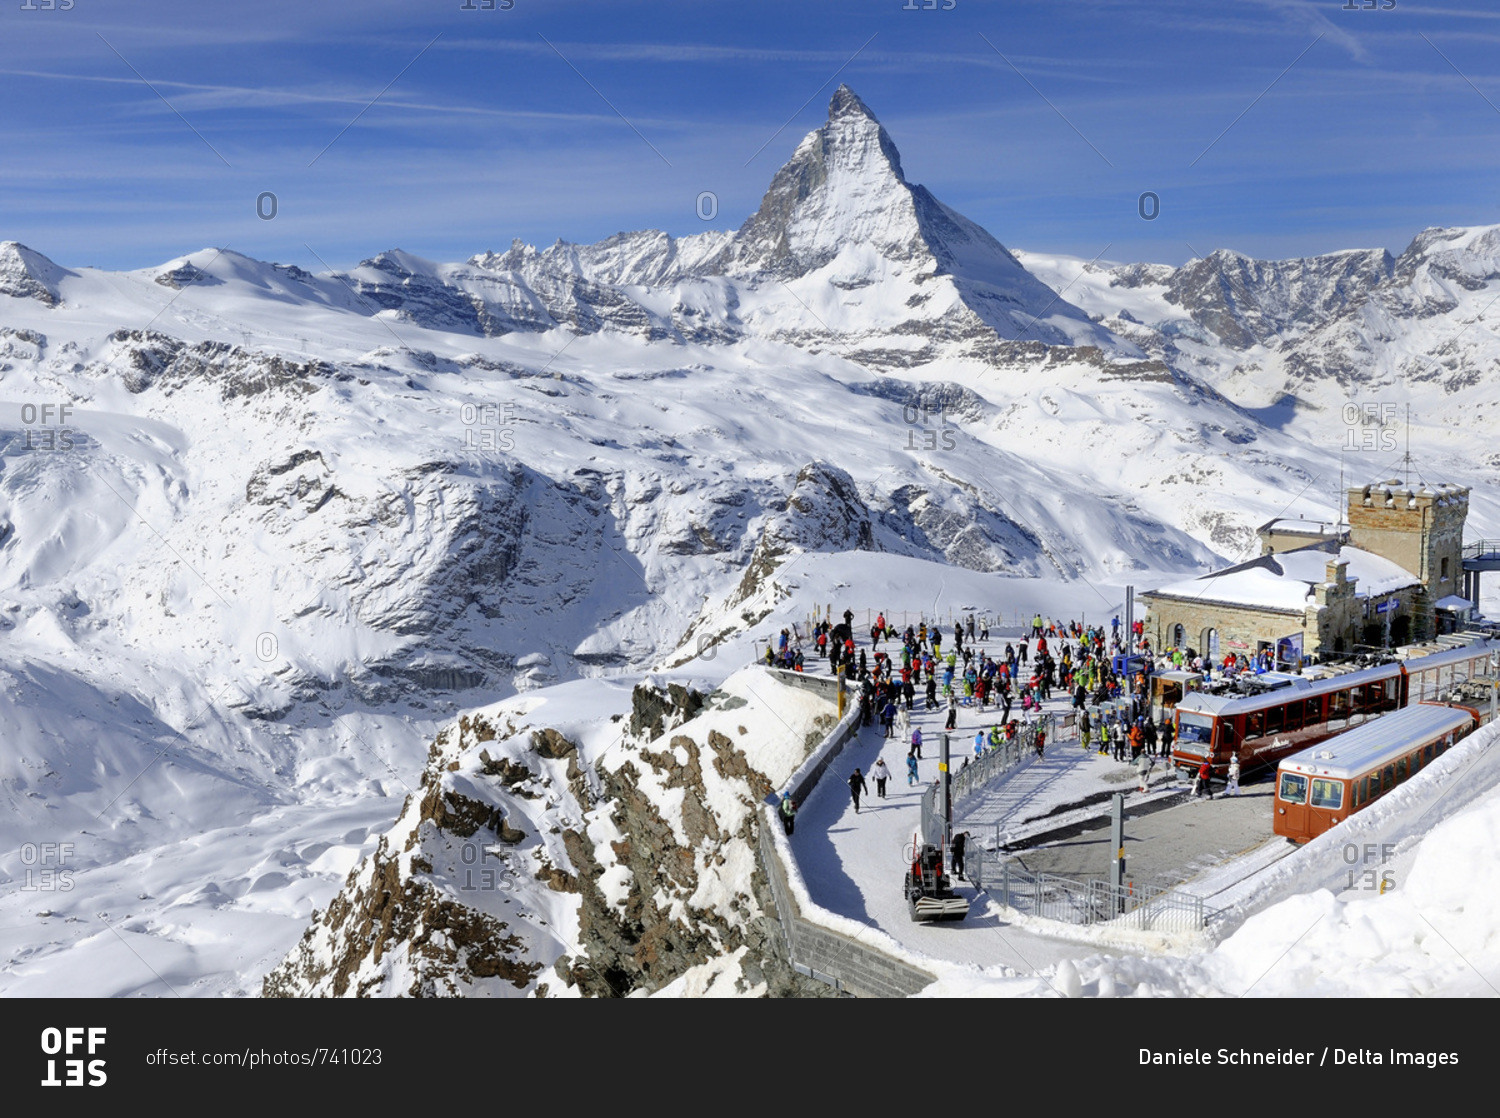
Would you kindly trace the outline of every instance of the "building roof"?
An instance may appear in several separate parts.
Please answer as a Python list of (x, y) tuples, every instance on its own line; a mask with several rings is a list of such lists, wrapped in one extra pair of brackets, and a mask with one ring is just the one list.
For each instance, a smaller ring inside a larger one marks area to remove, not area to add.
[(1331, 537), (1335, 535), (1347, 536), (1349, 530), (1341, 524), (1336, 524), (1332, 521), (1319, 521), (1300, 518), (1277, 517), (1263, 524), (1257, 529), (1257, 533), (1275, 532), (1281, 534), (1303, 535), (1313, 537)]
[[(1326, 565), (1334, 556), (1332, 540), (1322, 544), (1262, 556), (1236, 566), (1167, 585), (1146, 593), (1164, 596), (1299, 614), (1315, 601), (1315, 590), (1327, 582)], [(1362, 598), (1380, 597), (1408, 587), (1421, 585), (1421, 580), (1397, 564), (1371, 552), (1347, 545), (1338, 548), (1336, 560), (1348, 563), (1347, 576), (1356, 582), (1355, 596)]]
[(1445, 610), (1469, 611), (1475, 609), (1475, 605), (1471, 600), (1458, 595), (1449, 595), (1435, 602), (1435, 608)]

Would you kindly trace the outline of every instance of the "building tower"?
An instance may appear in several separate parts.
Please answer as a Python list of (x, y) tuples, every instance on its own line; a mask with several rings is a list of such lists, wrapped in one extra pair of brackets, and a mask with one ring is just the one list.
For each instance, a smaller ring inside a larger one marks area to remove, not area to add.
[(1462, 591), (1462, 545), (1470, 489), (1443, 483), (1432, 489), (1424, 485), (1417, 491), (1395, 479), (1348, 489), (1349, 544), (1389, 559), (1421, 580), (1424, 588), (1415, 605), (1412, 640), (1426, 640), (1435, 633), (1435, 602)]

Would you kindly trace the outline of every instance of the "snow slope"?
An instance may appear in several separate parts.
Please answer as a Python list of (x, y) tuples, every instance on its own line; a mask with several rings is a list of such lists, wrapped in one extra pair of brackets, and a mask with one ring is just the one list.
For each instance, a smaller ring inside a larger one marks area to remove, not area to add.
[[(161, 980), (197, 993), (252, 992), (415, 791), (431, 741), (461, 711), (568, 687), (627, 687), (651, 667), (703, 668), (703, 650), (748, 651), (788, 594), (819, 571), (805, 609), (836, 600), (920, 609), (982, 601), (1064, 615), (1115, 608), (1121, 585), (1173, 581), (1252, 552), (1254, 526), (1276, 515), (1327, 516), (1340, 472), (1389, 477), (1392, 454), (1347, 454), (1343, 401), (1417, 397), (1412, 449), (1434, 479), (1473, 485), (1470, 536), (1492, 534), (1499, 521), (1487, 425), (1500, 354), (1484, 316), (1496, 277), (1493, 229), (1427, 231), (1391, 262), (1360, 253), (1272, 264), (1219, 254), (1190, 266), (1097, 265), (1012, 251), (907, 179), (893, 140), (852, 90), (838, 90), (825, 124), (807, 136), (740, 230), (679, 239), (645, 230), (591, 245), (520, 246), (445, 264), (394, 249), (323, 275), (211, 247), (131, 273), (66, 268), (15, 242), (0, 244), (0, 861), (5, 956), (0, 991), (153, 992)], [(87, 914), (124, 914), (172, 960), (165, 979), (102, 964), (120, 939)], [(71, 843), (66, 868), (89, 887), (41, 896), (22, 887), (45, 843)]]

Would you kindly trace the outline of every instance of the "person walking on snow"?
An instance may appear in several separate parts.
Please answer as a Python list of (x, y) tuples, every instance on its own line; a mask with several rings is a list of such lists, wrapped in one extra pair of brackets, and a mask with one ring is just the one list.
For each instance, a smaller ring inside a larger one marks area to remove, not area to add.
[(956, 722), (958, 706), (958, 702), (956, 694), (950, 692), (948, 696), (948, 714), (945, 729), (952, 730), (956, 728)]
[(1205, 791), (1210, 801), (1213, 797), (1211, 787), (1212, 770), (1209, 761), (1205, 759), (1195, 776), (1191, 790), (1192, 797), (1196, 798)]
[(882, 799), (886, 799), (886, 786), (891, 774), (882, 757), (873, 768), (871, 776), (875, 779), (877, 796)]
[(921, 759), (922, 755), (922, 735), (920, 727), (912, 729), (911, 740), (911, 751), (916, 759)]
[(908, 786), (919, 784), (918, 762), (914, 752), (909, 752), (907, 760)]
[(788, 793), (783, 793), (779, 810), (785, 833), (790, 836), (794, 833), (796, 806)]
[(1227, 783), (1223, 794), (1231, 796), (1239, 796), (1240, 764), (1239, 759), (1236, 755), (1231, 757), (1228, 768), (1227, 777)]
[(910, 720), (909, 707), (898, 707), (895, 718), (895, 728), (897, 737), (901, 740), (909, 740), (910, 728)]
[(1138, 791), (1143, 792), (1148, 791), (1148, 779), (1150, 771), (1154, 763), (1154, 759), (1147, 752), (1142, 752), (1136, 758), (1135, 765), (1139, 779)]
[(855, 811), (859, 813), (859, 805), (861, 794), (868, 794), (868, 787), (860, 770), (856, 767), (848, 782)]

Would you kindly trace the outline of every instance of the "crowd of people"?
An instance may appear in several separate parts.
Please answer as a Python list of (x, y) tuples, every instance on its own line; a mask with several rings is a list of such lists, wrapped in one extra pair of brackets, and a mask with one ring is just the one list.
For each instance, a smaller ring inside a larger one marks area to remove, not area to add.
[[(855, 644), (853, 610), (845, 610), (840, 624), (831, 617), (816, 622), (809, 636), (785, 627), (763, 655), (766, 665), (805, 671), (804, 638), (831, 672), (856, 681), (861, 727), (879, 723), (884, 737), (906, 746), (907, 785), (920, 784), (918, 762), (922, 756), (922, 732), (911, 720), (919, 700), (926, 711), (946, 710), (945, 730), (955, 730), (960, 707), (979, 714), (982, 724), (971, 739), (975, 758), (1015, 740), (1058, 693), (1071, 700), (1081, 748), (1135, 767), (1140, 791), (1146, 791), (1156, 762), (1171, 757), (1175, 730), (1169, 715), (1156, 722), (1151, 716), (1151, 679), (1157, 672), (1174, 668), (1230, 676), (1246, 671), (1264, 672), (1274, 667), (1268, 650), (1253, 658), (1230, 653), (1218, 663), (1176, 647), (1157, 655), (1138, 620), (1125, 631), (1118, 615), (1107, 625), (1032, 616), (1028, 635), (991, 642), (988, 622), (971, 614), (946, 626), (924, 620), (898, 629), (880, 612), (870, 625), (868, 650)], [(849, 782), (856, 812), (867, 785), (857, 769)], [(883, 799), (890, 774), (882, 758), (876, 771), (878, 794)], [(1194, 781), (1193, 794), (1211, 793), (1207, 777)], [(1032, 735), (1039, 757), (1046, 738), (1038, 731)]]

